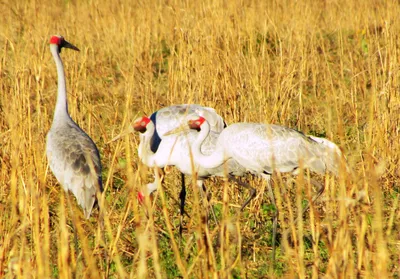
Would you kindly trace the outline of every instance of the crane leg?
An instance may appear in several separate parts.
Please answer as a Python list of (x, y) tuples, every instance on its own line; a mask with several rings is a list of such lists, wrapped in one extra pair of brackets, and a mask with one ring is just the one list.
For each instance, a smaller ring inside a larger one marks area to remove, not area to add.
[(185, 213), (184, 206), (185, 208), (186, 190), (185, 181), (185, 177), (183, 173), (181, 173), (181, 191), (179, 196), (180, 198), (180, 223), (179, 232), (180, 236), (182, 236), (183, 228), (183, 216)]
[[(96, 194), (96, 201), (99, 207), (99, 209), (98, 220), (101, 232), (101, 236), (103, 241), (103, 247), (107, 247), (106, 229), (105, 224), (105, 217), (104, 219), (105, 214), (105, 210), (103, 193), (101, 192), (99, 188)], [(107, 279), (111, 269), (111, 261), (109, 256), (108, 255), (107, 249), (103, 249), (103, 258), (105, 259), (107, 268), (106, 271), (106, 277)]]
[[(323, 193), (325, 189), (325, 184), (322, 184), (317, 181), (313, 179), (310, 179), (311, 184), (312, 184), (318, 188), (320, 188), (319, 189), (316, 195), (312, 198), (311, 202), (314, 203)], [(303, 209), (302, 214), (303, 216), (308, 209), (309, 209), (310, 205), (310, 203), (308, 203), (306, 207)], [(297, 220), (297, 218), (296, 218), (294, 222), (298, 221)]]
[[(78, 263), (80, 256), (81, 253), (79, 248), (78, 239), (78, 235), (76, 223), (76, 218), (73, 212), (72, 208), (72, 204), (70, 200), (69, 194), (70, 193), (66, 192), (67, 203), (70, 210), (71, 217), (71, 221), (74, 235), (74, 244), (76, 259), (77, 263)], [(72, 278), (77, 278), (76, 275), (76, 269), (72, 271)]]
[(272, 246), (272, 257), (271, 255), (272, 263), (272, 267), (276, 266), (275, 265), (276, 244), (277, 226), (279, 212), (275, 199), (274, 194), (271, 183), (271, 176), (268, 174), (261, 174), (262, 177), (266, 180), (269, 194), (271, 201), (275, 208), (275, 213), (273, 219), (273, 227)]
[(215, 212), (213, 207), (210, 203), (211, 195), (208, 194), (207, 191), (206, 187), (204, 185), (204, 181), (202, 180), (197, 180), (197, 185), (200, 189), (201, 197), (203, 199), (205, 195), (205, 197), (207, 200), (207, 205), (210, 209), (214, 220), (217, 226), (218, 226), (219, 223), (218, 223)]
[(229, 180), (236, 182), (238, 185), (247, 189), (250, 191), (250, 194), (246, 201), (243, 203), (240, 209), (240, 211), (244, 211), (243, 210), (250, 202), (256, 195), (256, 190), (252, 187), (246, 183), (245, 183), (241, 181), (235, 177), (231, 175), (229, 175)]
[[(313, 179), (310, 179), (311, 184), (319, 188), (319, 189), (316, 195), (312, 198), (311, 202), (314, 203), (323, 193), (325, 189), (325, 184), (322, 184), (317, 181)], [(308, 203), (306, 207), (302, 210), (302, 215), (301, 215), (302, 217), (309, 208), (311, 203)], [(284, 236), (287, 236), (290, 230), (290, 225), (283, 233)], [(298, 217), (296, 217), (293, 222), (294, 224), (297, 223)]]

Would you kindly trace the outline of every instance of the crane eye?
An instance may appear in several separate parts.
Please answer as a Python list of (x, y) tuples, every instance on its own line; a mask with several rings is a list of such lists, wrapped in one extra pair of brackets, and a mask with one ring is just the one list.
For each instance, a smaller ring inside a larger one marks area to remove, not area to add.
[(200, 126), (201, 124), (199, 120), (198, 120), (195, 122), (196, 126)]
[(146, 122), (144, 121), (142, 121), (141, 124), (141, 126), (145, 127), (146, 126)]

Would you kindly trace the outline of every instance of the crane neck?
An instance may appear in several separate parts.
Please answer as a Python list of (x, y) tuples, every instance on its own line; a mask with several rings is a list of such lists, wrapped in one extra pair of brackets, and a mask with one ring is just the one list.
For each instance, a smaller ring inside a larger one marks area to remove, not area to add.
[(147, 125), (146, 130), (147, 128), (146, 132), (140, 135), (140, 143), (138, 149), (138, 153), (139, 157), (143, 163), (149, 167), (154, 167), (155, 165), (154, 159), (156, 155), (151, 149), (151, 140), (154, 134), (155, 130), (154, 124), (151, 120)]
[(210, 126), (207, 120), (202, 125), (197, 137), (192, 146), (193, 157), (196, 164), (197, 164), (203, 168), (210, 169), (218, 167), (222, 165), (229, 158), (225, 158), (224, 153), (224, 149), (219, 135), (214, 152), (208, 155), (204, 155), (201, 151), (201, 147), (205, 139), (209, 136), (210, 130)]
[(59, 122), (63, 119), (70, 119), (68, 112), (67, 96), (66, 89), (66, 85), (64, 69), (62, 61), (58, 51), (58, 46), (54, 44), (50, 44), (50, 49), (56, 64), (58, 79), (58, 88), (57, 101), (55, 109), (53, 123)]

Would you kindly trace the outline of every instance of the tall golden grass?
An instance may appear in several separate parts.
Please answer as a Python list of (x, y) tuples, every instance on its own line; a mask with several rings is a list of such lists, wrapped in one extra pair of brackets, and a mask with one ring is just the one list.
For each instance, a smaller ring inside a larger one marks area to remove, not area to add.
[[(275, 277), (298, 278), (400, 278), (400, 224), (399, 198), (400, 168), (399, 23), (400, 5), (398, 1), (352, 0), (300, 1), (68, 1), (0, 1), (0, 163), (0, 278), (262, 278)], [(326, 192), (303, 217), (299, 212), (313, 194), (306, 175), (291, 180), (286, 176), (274, 176), (274, 187), (279, 213), (279, 240), (275, 267), (271, 261), (272, 209), (262, 180), (248, 177), (248, 181), (259, 191), (257, 197), (239, 216), (237, 210), (248, 193), (221, 179), (212, 179), (207, 184), (220, 224), (205, 224), (206, 210), (196, 187), (190, 187), (183, 236), (178, 233), (180, 219), (178, 209), (179, 177), (176, 171), (167, 174), (165, 185), (143, 206), (138, 205), (135, 194), (150, 178), (150, 172), (140, 164), (136, 152), (138, 135), (130, 135), (117, 142), (107, 142), (125, 129), (138, 115), (149, 114), (164, 106), (182, 103), (196, 103), (213, 107), (230, 123), (251, 121), (280, 124), (298, 129), (308, 134), (326, 137), (340, 145), (346, 157), (352, 173), (316, 178), (326, 184)], [(45, 138), (51, 124), (57, 89), (56, 69), (47, 43), (52, 34), (60, 34), (81, 49), (80, 53), (64, 50), (61, 54), (66, 70), (69, 110), (72, 117), (95, 141), (101, 153), (105, 191), (104, 200), (104, 230), (99, 227), (99, 210), (86, 222), (73, 196), (66, 195), (48, 168), (45, 152)], [(78, 235), (78, 248), (73, 243), (74, 232)]]

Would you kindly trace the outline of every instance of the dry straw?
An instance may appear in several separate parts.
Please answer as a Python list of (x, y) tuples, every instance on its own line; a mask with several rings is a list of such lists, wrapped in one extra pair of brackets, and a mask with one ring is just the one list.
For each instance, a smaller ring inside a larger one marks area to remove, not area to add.
[[(398, 1), (139, 1), (1, 1), (0, 39), (0, 278), (203, 278), (396, 278), (400, 276), (399, 187), (400, 123), (398, 17), (400, 10)], [(164, 186), (141, 206), (135, 196), (149, 180), (152, 172), (139, 163), (136, 151), (139, 138), (134, 134), (125, 136), (122, 140), (105, 144), (126, 128), (139, 115), (148, 114), (162, 107), (181, 103), (197, 103), (215, 108), (229, 123), (250, 121), (280, 124), (332, 140), (341, 147), (351, 171), (348, 175), (342, 168), (339, 178), (305, 173), (295, 178), (278, 174), (274, 175), (274, 190), (279, 211), (277, 258), (275, 266), (271, 264), (272, 208), (262, 180), (249, 176), (245, 180), (258, 190), (257, 197), (240, 215), (237, 210), (249, 193), (232, 183), (213, 178), (206, 183), (219, 223), (206, 219), (207, 208), (191, 180), (188, 193), (183, 237), (179, 236), (179, 208), (176, 202), (180, 189), (178, 171), (167, 172)], [(105, 212), (95, 211), (87, 222), (72, 195), (66, 195), (48, 168), (45, 153), (45, 136), (51, 125), (57, 90), (55, 66), (50, 54), (48, 40), (52, 34), (60, 34), (81, 49), (81, 53), (61, 52), (66, 74), (70, 115), (93, 139), (101, 153), (105, 193), (100, 200)], [(310, 176), (326, 185), (325, 192), (303, 216), (300, 211), (316, 192), (310, 184)], [(74, 232), (79, 242), (74, 245)]]

